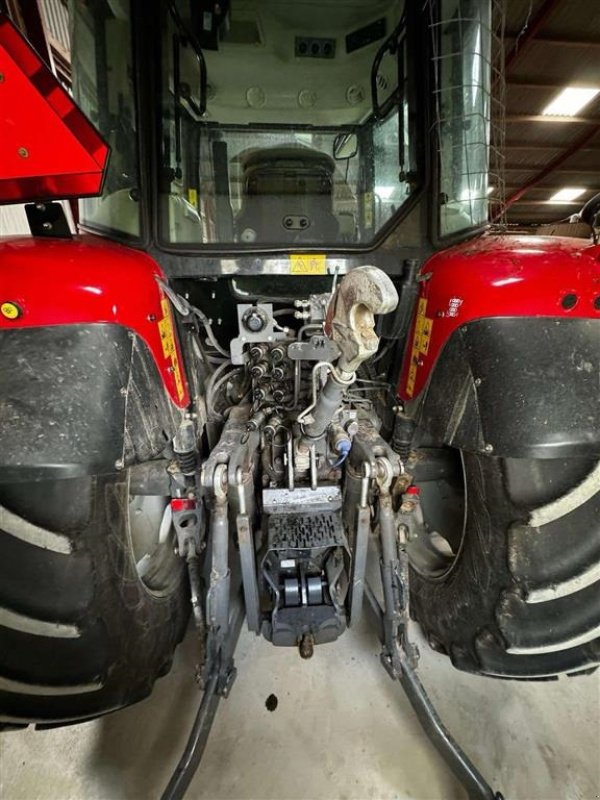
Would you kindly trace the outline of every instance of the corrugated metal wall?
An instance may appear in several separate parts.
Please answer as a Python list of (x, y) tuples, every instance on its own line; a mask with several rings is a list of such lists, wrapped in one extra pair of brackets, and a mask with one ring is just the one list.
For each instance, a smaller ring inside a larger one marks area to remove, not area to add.
[(42, 0), (42, 8), (44, 15), (44, 20), (48, 35), (51, 39), (51, 44), (59, 49), (67, 56), (70, 52), (69, 23), (67, 5), (61, 0)]

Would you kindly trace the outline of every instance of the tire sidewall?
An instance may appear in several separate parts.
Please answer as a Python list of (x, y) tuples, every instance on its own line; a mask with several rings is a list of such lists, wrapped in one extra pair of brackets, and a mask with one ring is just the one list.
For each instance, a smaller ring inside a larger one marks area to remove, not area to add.
[(512, 504), (505, 487), (501, 460), (463, 452), (463, 459), (466, 500), (465, 528), (460, 550), (454, 564), (442, 577), (428, 577), (410, 568), (411, 614), (418, 620), (431, 644), (449, 654), (455, 666), (468, 671), (479, 671), (479, 662), (474, 641), (486, 630), (496, 637), (500, 635), (497, 626), (495, 616), (496, 607), (503, 592), (511, 583), (508, 561), (508, 537), (511, 525), (522, 515)]
[(174, 580), (170, 590), (159, 595), (149, 591), (139, 577), (133, 555), (129, 530), (128, 505), (129, 501), (127, 472), (116, 475), (94, 477), (92, 524), (87, 533), (87, 544), (93, 555), (95, 570), (95, 602), (103, 611), (112, 657), (111, 681), (129, 687), (133, 695), (147, 694), (156, 676), (162, 672), (170, 661), (175, 647), (182, 637), (187, 616), (185, 612), (187, 595), (184, 562), (173, 553), (174, 568), (179, 580)]

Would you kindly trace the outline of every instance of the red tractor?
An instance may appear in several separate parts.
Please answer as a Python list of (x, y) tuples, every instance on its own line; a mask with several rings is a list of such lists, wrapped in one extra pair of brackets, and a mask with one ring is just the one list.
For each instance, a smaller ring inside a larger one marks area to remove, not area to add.
[[(142, 699), (168, 670), (192, 611), (198, 635), (204, 696), (188, 747), (164, 797), (181, 797), (200, 758), (219, 698), (227, 695), (234, 676), (233, 651), (244, 615), (249, 629), (277, 646), (294, 646), (307, 659), (316, 646), (334, 641), (367, 610), (381, 635), (383, 666), (402, 683), (430, 735), (475, 799), (496, 796), (443, 727), (414, 672), (418, 655), (408, 636), (409, 616), (419, 623), (431, 645), (460, 669), (499, 678), (538, 679), (593, 670), (600, 660), (600, 247), (591, 240), (497, 235), (488, 227), (492, 7), (481, 0), (376, 0), (232, 0), (70, 0), (74, 104), (6, 17), (0, 15), (0, 201), (26, 203), (32, 235), (0, 242), (0, 727), (59, 725), (92, 719)], [(80, 198), (77, 233), (73, 236), (56, 199)]]

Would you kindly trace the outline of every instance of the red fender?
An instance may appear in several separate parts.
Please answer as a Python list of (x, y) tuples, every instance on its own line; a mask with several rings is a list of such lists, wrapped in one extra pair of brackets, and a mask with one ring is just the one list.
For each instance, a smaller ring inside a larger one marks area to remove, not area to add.
[(474, 320), (489, 317), (561, 317), (600, 318), (600, 246), (595, 246), (583, 239), (533, 236), (494, 236), (482, 237), (436, 254), (423, 265), (419, 274), (420, 290), (405, 360), (397, 389), (400, 397), (407, 402), (416, 399), (425, 387), (434, 366), (445, 344), (456, 329)]
[(179, 344), (174, 326), (170, 304), (156, 280), (165, 278), (158, 264), (146, 254), (93, 236), (81, 236), (69, 241), (28, 238), (0, 241), (0, 329), (90, 323), (112, 323), (131, 329), (146, 343), (156, 363), (168, 394), (176, 407), (185, 408), (190, 401)]

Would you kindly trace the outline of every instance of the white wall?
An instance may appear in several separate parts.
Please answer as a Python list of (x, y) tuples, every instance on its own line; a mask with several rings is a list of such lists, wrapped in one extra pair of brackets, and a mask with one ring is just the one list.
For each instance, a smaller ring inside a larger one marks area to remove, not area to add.
[(29, 229), (23, 205), (12, 205), (0, 206), (0, 236), (7, 236), (21, 234), (29, 234)]

